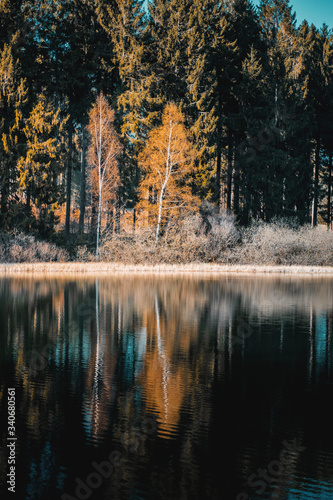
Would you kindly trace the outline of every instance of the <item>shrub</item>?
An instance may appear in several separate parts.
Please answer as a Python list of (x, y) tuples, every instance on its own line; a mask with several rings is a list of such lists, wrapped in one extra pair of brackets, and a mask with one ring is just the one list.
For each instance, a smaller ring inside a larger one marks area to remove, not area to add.
[(227, 260), (230, 252), (237, 244), (240, 240), (240, 233), (236, 226), (235, 217), (224, 212), (220, 214), (213, 214), (207, 218), (210, 225), (210, 231), (208, 232), (205, 244), (205, 254), (209, 261), (223, 262)]
[[(155, 228), (149, 227), (140, 229), (134, 234), (111, 234), (106, 232), (102, 235), (99, 261), (118, 262), (126, 264), (143, 264), (212, 262), (234, 264), (268, 265), (333, 266), (333, 233), (322, 226), (312, 230), (309, 226), (299, 226), (297, 221), (284, 219), (276, 220), (269, 224), (261, 222), (253, 223), (250, 227), (241, 229), (237, 228), (234, 217), (225, 213), (219, 214), (210, 204), (205, 204), (200, 212), (177, 220), (171, 219), (164, 228), (157, 245), (155, 245)], [(38, 240), (34, 236), (14, 232), (10, 234), (0, 232), (0, 262), (62, 262), (70, 260), (70, 253), (56, 244)], [(96, 262), (95, 250), (87, 245), (87, 239), (82, 239), (81, 244), (73, 247), (76, 252), (76, 260), (82, 262)]]
[(239, 232), (236, 227), (234, 217), (224, 214), (218, 214), (212, 207), (206, 204), (204, 212), (193, 214), (177, 219), (170, 218), (162, 233), (157, 245), (155, 245), (155, 229), (151, 227), (142, 229), (133, 235), (112, 235), (104, 233), (101, 241), (100, 254), (100, 260), (113, 261), (135, 264), (140, 263), (152, 264), (157, 263), (175, 263), (223, 261), (225, 252), (233, 248), (239, 240)]
[(15, 231), (8, 234), (3, 232), (0, 236), (0, 262), (18, 263), (27, 262), (64, 262), (69, 260), (69, 256), (67, 251), (59, 247), (54, 244), (36, 239), (34, 236)]
[(328, 266), (333, 265), (333, 233), (322, 227), (312, 229), (308, 226), (299, 227), (290, 225), (283, 221), (275, 221), (269, 224), (261, 223), (257, 223), (244, 230), (242, 236), (242, 244), (237, 250), (234, 255), (234, 261), (243, 264), (255, 264), (259, 265), (263, 264), (280, 265), (305, 265)]

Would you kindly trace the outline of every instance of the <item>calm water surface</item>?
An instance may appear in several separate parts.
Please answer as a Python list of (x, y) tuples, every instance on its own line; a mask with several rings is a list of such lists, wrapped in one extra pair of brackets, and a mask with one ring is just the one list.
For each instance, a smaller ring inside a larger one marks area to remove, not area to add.
[[(332, 369), (333, 279), (296, 277), (168, 276), (123, 276), (114, 277), (22, 277), (0, 279), (0, 416), (1, 420), (0, 477), (1, 497), (28, 500), (119, 499), (123, 500), (270, 499), (333, 499), (333, 443), (332, 420), (333, 373)], [(16, 495), (7, 493), (7, 392), (12, 386), (16, 393)]]

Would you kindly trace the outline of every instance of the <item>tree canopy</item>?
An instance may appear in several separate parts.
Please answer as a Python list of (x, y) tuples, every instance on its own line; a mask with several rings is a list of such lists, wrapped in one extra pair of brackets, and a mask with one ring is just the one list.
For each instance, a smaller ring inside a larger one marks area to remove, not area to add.
[(86, 133), (92, 103), (101, 91), (114, 112), (113, 127), (123, 149), (119, 157), (119, 177), (116, 191), (110, 197), (110, 211), (116, 213), (118, 231), (121, 219), (133, 214), (134, 227), (144, 199), (150, 206), (150, 218), (156, 209), (163, 184), (154, 169), (162, 165), (158, 155), (157, 141), (167, 129), (166, 116), (175, 116), (184, 156), (190, 157), (191, 161), (175, 168), (163, 193), (162, 213), (166, 213), (171, 193), (192, 200), (209, 201), (222, 210), (234, 213), (240, 223), (247, 224), (253, 219), (271, 220), (275, 217), (295, 217), (301, 222), (332, 224), (332, 171), (333, 35), (328, 26), (316, 27), (305, 22), (296, 26), (294, 9), (288, 0), (261, 0), (259, 7), (254, 7), (250, 0), (151, 0), (147, 6), (140, 0), (66, 0), (31, 2), (17, 0), (0, 3), (0, 229), (35, 228), (45, 231), (87, 232), (97, 221), (96, 197), (92, 196), (94, 182), (85, 166), (88, 145)]

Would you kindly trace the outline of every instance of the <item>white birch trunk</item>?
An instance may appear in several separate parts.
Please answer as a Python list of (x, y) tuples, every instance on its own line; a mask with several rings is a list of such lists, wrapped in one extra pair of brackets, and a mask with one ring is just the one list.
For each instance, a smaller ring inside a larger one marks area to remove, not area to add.
[(102, 171), (101, 173), (102, 167), (102, 109), (100, 104), (99, 117), (100, 121), (99, 128), (98, 149), (97, 153), (98, 159), (98, 166), (99, 186), (99, 190), (98, 213), (97, 234), (96, 241), (96, 258), (98, 258), (99, 252), (99, 239), (100, 235), (101, 215), (101, 206), (102, 184)]
[(171, 141), (172, 135), (172, 126), (170, 122), (170, 129), (169, 134), (167, 154), (166, 163), (166, 168), (165, 179), (161, 189), (161, 191), (159, 199), (159, 203), (158, 220), (156, 233), (155, 244), (155, 248), (157, 244), (159, 236), (161, 223), (162, 209), (163, 202), (165, 190), (171, 174), (172, 168), (172, 163), (170, 160)]
[(156, 234), (155, 243), (155, 247), (157, 244), (158, 240), (160, 231), (161, 219), (162, 211), (162, 207), (164, 195), (166, 184), (167, 181), (165, 181), (162, 187), (159, 200), (159, 205), (158, 220)]
[(99, 195), (98, 212), (98, 219), (97, 230), (96, 249), (96, 256), (98, 259), (99, 251), (99, 239), (100, 235), (101, 217), (101, 198), (102, 194), (101, 191), (101, 187), (100, 185), (99, 191)]

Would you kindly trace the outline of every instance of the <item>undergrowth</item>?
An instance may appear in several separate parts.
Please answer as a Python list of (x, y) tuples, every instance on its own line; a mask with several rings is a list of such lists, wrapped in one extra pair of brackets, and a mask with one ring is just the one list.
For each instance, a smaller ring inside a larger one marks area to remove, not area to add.
[(254, 223), (246, 228), (237, 227), (234, 216), (224, 213), (220, 214), (210, 208), (177, 221), (169, 220), (156, 246), (155, 241), (155, 230), (151, 227), (138, 229), (134, 234), (111, 234), (107, 232), (102, 233), (99, 258), (96, 259), (94, 247), (91, 238), (72, 235), (64, 248), (64, 239), (61, 235), (52, 242), (43, 241), (32, 235), (15, 232), (9, 233), (0, 233), (0, 263), (65, 262), (69, 261), (84, 262), (117, 262), (125, 264), (160, 264), (213, 263), (247, 265), (266, 265), (333, 266), (333, 232), (323, 227), (312, 229), (308, 226), (300, 226), (293, 220), (276, 220), (270, 223)]

